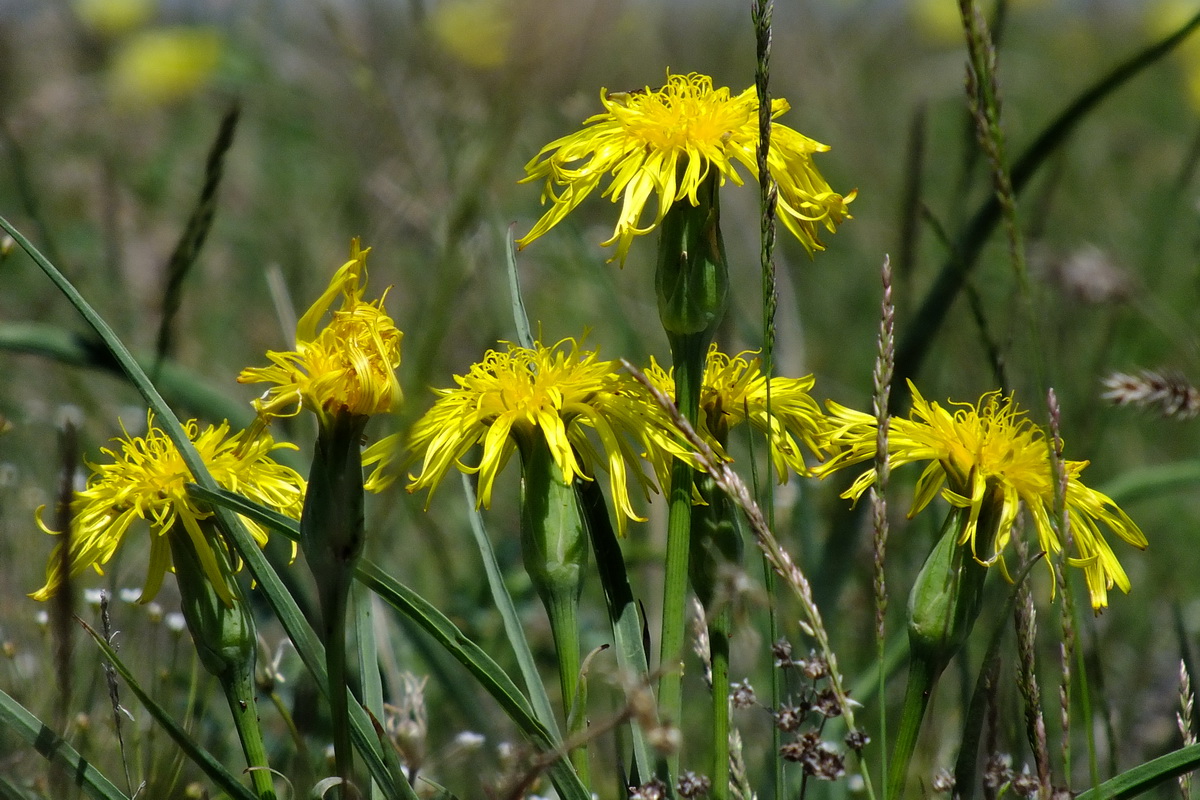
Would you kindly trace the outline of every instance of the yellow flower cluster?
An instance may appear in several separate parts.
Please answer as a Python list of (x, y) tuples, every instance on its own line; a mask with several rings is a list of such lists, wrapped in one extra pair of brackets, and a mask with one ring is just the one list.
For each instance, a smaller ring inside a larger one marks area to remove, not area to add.
[[(596, 189), (605, 175), (613, 176), (603, 195), (622, 205), (614, 235), (601, 246), (617, 245), (615, 257), (623, 265), (634, 237), (654, 231), (674, 203), (687, 201), (696, 207), (698, 189), (712, 169), (738, 186), (744, 182), (737, 168), (739, 164), (757, 179), (758, 101), (754, 86), (734, 96), (728, 87), (714, 88), (710, 77), (694, 73), (668, 76), (665, 87), (627, 92), (601, 90), (600, 99), (605, 111), (586, 119), (583, 129), (549, 143), (526, 166), (526, 182), (544, 180), (542, 200), (553, 205), (518, 243), (522, 248), (551, 229)], [(813, 164), (812, 155), (830, 148), (780, 123), (773, 126), (767, 167), (779, 190), (778, 213), (780, 221), (810, 252), (823, 249), (818, 236), (821, 226), (832, 233), (849, 214), (847, 206), (856, 195), (835, 193)], [(785, 99), (772, 100), (772, 117), (780, 116), (791, 108)], [(647, 204), (653, 195), (658, 203), (652, 221), (643, 220)]]
[[(953, 412), (923, 398), (910, 382), (914, 400), (910, 418), (889, 421), (888, 456), (890, 468), (918, 462), (928, 462), (918, 480), (910, 517), (921, 511), (939, 494), (954, 507), (969, 509), (969, 519), (960, 536), (960, 544), (970, 547), (973, 558), (984, 564), (1004, 563), (1003, 555), (1022, 505), (1028, 510), (1042, 550), (1051, 556), (1064, 550), (1063, 537), (1052, 518), (1055, 505), (1055, 479), (1049, 444), (1043, 431), (1026, 417), (1011, 399), (996, 392), (985, 393), (976, 405), (962, 404)], [(1068, 562), (1083, 569), (1094, 609), (1099, 610), (1107, 605), (1107, 591), (1114, 586), (1128, 593), (1131, 583), (1101, 531), (1101, 525), (1134, 547), (1145, 548), (1148, 542), (1138, 526), (1106, 495), (1083, 484), (1079, 477), (1087, 461), (1063, 461), (1068, 486), (1064, 497), (1075, 555)], [(875, 417), (829, 402), (831, 430), (827, 441), (836, 454), (816, 471), (821, 477), (839, 468), (875, 459), (877, 434)], [(978, 522), (986, 504), (999, 514), (992, 552), (977, 552)], [(861, 475), (842, 496), (857, 499), (874, 483), (876, 475), (872, 469)]]
[[(116, 447), (101, 449), (108, 462), (89, 465), (92, 472), (85, 489), (77, 493), (71, 508), (72, 524), (68, 557), (72, 577), (90, 566), (98, 572), (109, 562), (136, 520), (145, 520), (151, 528), (149, 566), (140, 601), (147, 602), (155, 597), (172, 562), (168, 534), (190, 536), (207, 575), (224, 601), (231, 602), (226, 583), (201, 524), (212, 513), (189, 496), (186, 485), (194, 480), (176, 446), (164, 431), (155, 426), (152, 414), (147, 417), (147, 434), (115, 439)], [(293, 445), (274, 442), (266, 432), (231, 434), (228, 423), (201, 429), (193, 419), (183, 428), (218, 484), (282, 514), (299, 519), (306, 481), (293, 470), (274, 461), (269, 454), (279, 448), (295, 449)], [(49, 561), (45, 586), (29, 596), (43, 601), (54, 595), (63, 582), (60, 551), (57, 547)], [(267, 531), (251, 519), (242, 519), (260, 546), (267, 542)], [(42, 507), (37, 514), (37, 525), (45, 532), (55, 534), (41, 519)]]
[[(387, 292), (377, 301), (366, 302), (362, 300), (367, 280), (366, 261), (370, 248), (362, 249), (356, 238), (351, 245), (351, 258), (336, 273), (325, 291), (297, 323), (295, 350), (267, 353), (272, 366), (244, 369), (237, 379), (242, 383), (268, 382), (276, 384), (253, 404), (262, 418), (296, 415), (304, 406), (323, 418), (342, 412), (359, 415), (371, 415), (393, 411), (403, 399), (395, 371), (400, 365), (402, 335), (383, 308)], [(318, 332), (317, 325), (340, 294), (342, 299), (341, 306), (332, 312), (330, 322)]]

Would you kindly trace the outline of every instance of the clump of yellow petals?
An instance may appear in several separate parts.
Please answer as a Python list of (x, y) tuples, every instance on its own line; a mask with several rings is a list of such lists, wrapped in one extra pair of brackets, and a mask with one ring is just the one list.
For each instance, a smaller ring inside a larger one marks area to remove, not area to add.
[[(697, 191), (711, 170), (718, 170), (722, 185), (727, 178), (738, 186), (744, 182), (736, 167), (739, 163), (757, 179), (758, 101), (754, 86), (734, 96), (726, 86), (715, 90), (710, 77), (694, 73), (668, 76), (664, 87), (630, 92), (601, 91), (600, 100), (606, 110), (585, 120), (583, 129), (549, 143), (526, 165), (524, 182), (544, 180), (542, 200), (553, 205), (518, 244), (523, 247), (552, 228), (589, 195), (609, 172), (613, 178), (602, 195), (622, 204), (614, 235), (601, 246), (618, 245), (613, 259), (624, 263), (634, 237), (654, 231), (673, 203), (685, 201), (698, 206)], [(785, 125), (773, 125), (767, 166), (778, 187), (778, 218), (810, 253), (824, 248), (819, 240), (819, 227), (832, 233), (848, 215), (847, 204), (854, 199), (855, 191), (845, 196), (833, 191), (812, 162), (813, 154), (831, 149)], [(772, 100), (772, 117), (778, 117), (791, 108), (785, 99)], [(656, 196), (657, 207), (651, 222), (642, 220), (650, 196)]]
[[(754, 352), (746, 351), (730, 358), (713, 343), (708, 349), (699, 402), (701, 433), (719, 454), (729, 430), (748, 420), (753, 427), (770, 438), (774, 470), (780, 482), (786, 482), (789, 469), (800, 475), (809, 475), (810, 471), (804, 460), (801, 444), (820, 459), (826, 450), (825, 415), (810, 394), (815, 382), (811, 375), (800, 378), (768, 377), (761, 372), (761, 361)], [(675, 390), (673, 371), (664, 370), (653, 358), (645, 376), (657, 388), (673, 399)], [(770, 392), (770, 405), (768, 409), (768, 380)]]
[[(1016, 405), (1012, 398), (993, 392), (985, 394), (976, 405), (960, 404), (954, 412), (925, 400), (910, 382), (914, 402), (909, 418), (889, 421), (888, 446), (890, 468), (916, 462), (929, 462), (917, 482), (910, 519), (939, 494), (953, 506), (970, 511), (958, 543), (970, 547), (972, 556), (983, 565), (998, 563), (1004, 568), (1003, 551), (1009, 542), (1021, 505), (1029, 512), (1041, 549), (1052, 557), (1063, 550), (1064, 541), (1052, 519), (1055, 502), (1055, 478), (1047, 436)], [(1149, 544), (1136, 523), (1106, 495), (1081, 483), (1080, 476), (1088, 461), (1062, 461), (1067, 479), (1065, 502), (1075, 554), (1067, 562), (1083, 569), (1094, 611), (1108, 606), (1107, 591), (1115, 586), (1127, 593), (1132, 585), (1101, 530), (1101, 524), (1133, 547), (1144, 548)], [(822, 476), (840, 467), (875, 459), (876, 445), (876, 417), (830, 402), (830, 445), (840, 452), (816, 471)], [(978, 522), (986, 504), (998, 517), (992, 553), (977, 553)], [(875, 470), (864, 472), (842, 496), (857, 499), (875, 482)]]
[[(237, 379), (241, 383), (267, 382), (276, 384), (253, 404), (262, 419), (295, 415), (305, 406), (324, 419), (340, 413), (370, 415), (394, 411), (403, 396), (395, 373), (400, 364), (402, 333), (383, 309), (387, 291), (377, 301), (363, 302), (367, 279), (366, 258), (371, 248), (362, 249), (356, 237), (351, 245), (351, 258), (335, 273), (328, 287), (297, 323), (295, 351), (267, 352), (271, 366), (244, 369)], [(318, 324), (340, 294), (341, 306), (332, 312), (328, 324), (318, 331)]]
[[(141, 437), (124, 432), (124, 436), (113, 440), (116, 446), (100, 450), (109, 462), (88, 464), (92, 472), (84, 490), (77, 492), (71, 504), (72, 531), (69, 543), (69, 571), (73, 577), (89, 566), (101, 574), (136, 519), (150, 523), (149, 567), (139, 602), (148, 602), (156, 596), (167, 570), (171, 568), (171, 552), (168, 535), (189, 535), (208, 578), (226, 603), (233, 601), (210, 542), (200, 524), (212, 514), (188, 494), (186, 485), (194, 480), (172, 439), (154, 424), (153, 414), (147, 415), (147, 433)], [(275, 462), (269, 455), (275, 448), (294, 448), (293, 444), (277, 443), (266, 433), (251, 434), (244, 432), (231, 436), (228, 422), (202, 430), (194, 419), (183, 427), (217, 484), (284, 515), (299, 519), (306, 483), (296, 471)], [(55, 594), (63, 580), (60, 544), (49, 559), (46, 584), (29, 596), (45, 601)], [(258, 544), (266, 545), (268, 532), (252, 519), (242, 519)], [(42, 507), (37, 514), (37, 525), (45, 532), (55, 534), (41, 519)]]
[[(658, 476), (669, 473), (669, 453), (681, 452), (670, 422), (646, 389), (613, 361), (601, 360), (596, 352), (582, 350), (574, 339), (565, 339), (550, 347), (538, 343), (531, 349), (509, 343), (506, 351), (491, 350), (463, 376), (454, 376), (459, 388), (437, 390), (438, 400), (413, 428), (409, 449), (424, 465), (408, 486), (409, 492), (436, 488), (452, 465), (467, 474), (479, 473), (479, 504), (489, 506), (495, 478), (517, 449), (527, 450), (535, 437), (543, 437), (566, 484), (578, 477), (591, 481), (597, 468), (608, 471), (620, 532), (624, 535), (627, 519), (642, 520), (632, 507), (627, 484), (630, 472), (647, 493), (654, 487), (640, 467), (640, 457), (647, 453)], [(478, 465), (467, 465), (462, 460), (475, 445), (483, 445)], [(590, 434), (601, 443), (598, 449)]]

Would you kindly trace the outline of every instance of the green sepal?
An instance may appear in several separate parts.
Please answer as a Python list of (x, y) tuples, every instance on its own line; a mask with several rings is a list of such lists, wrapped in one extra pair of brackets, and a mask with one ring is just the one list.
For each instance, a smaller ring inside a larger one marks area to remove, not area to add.
[[(178, 527), (168, 533), (175, 573), (180, 593), (181, 611), (192, 636), (201, 665), (211, 674), (221, 680), (243, 673), (252, 674), (256, 657), (256, 629), (245, 600), (235, 582), (229, 579), (223, 589), (234, 601), (227, 604), (222, 598), (222, 593), (211, 582), (202, 566), (193, 541), (187, 532)], [(210, 549), (216, 558), (221, 572), (231, 578), (232, 574), (223, 543), (212, 541), (215, 537), (211, 531), (205, 531), (210, 540)]]
[(535, 435), (522, 451), (523, 462), (521, 502), (521, 530), (524, 565), (539, 596), (549, 605), (552, 597), (562, 596), (577, 602), (582, 586), (582, 575), (588, 560), (587, 533), (573, 486), (564, 483), (562, 473), (543, 438)]
[[(911, 590), (908, 605), (908, 630), (911, 650), (914, 656), (936, 665), (939, 673), (965, 642), (981, 609), (983, 588), (988, 568), (975, 559), (969, 549), (959, 543), (961, 532), (969, 519), (969, 509), (956, 509), (948, 516), (939, 540), (925, 562)], [(980, 544), (990, 548), (992, 521), (981, 516), (979, 522)]]
[(350, 572), (362, 554), (364, 545), (363, 476), (361, 449), (363, 432), (369, 417), (343, 412), (323, 418), (318, 432), (301, 521), (301, 545), (310, 568), (318, 576), (342, 570), (349, 564)]
[(665, 331), (671, 336), (713, 332), (723, 317), (728, 306), (729, 279), (724, 245), (719, 223), (718, 170), (709, 170), (709, 174), (697, 189), (698, 204), (694, 206), (683, 200), (673, 203), (661, 222), (655, 285), (660, 317)]
[(717, 599), (722, 573), (731, 567), (740, 569), (744, 550), (744, 544), (734, 505), (727, 495), (719, 489), (710, 475), (700, 474), (696, 480), (701, 497), (706, 501), (705, 505), (692, 505), (689, 575), (692, 587), (705, 609), (711, 611)]

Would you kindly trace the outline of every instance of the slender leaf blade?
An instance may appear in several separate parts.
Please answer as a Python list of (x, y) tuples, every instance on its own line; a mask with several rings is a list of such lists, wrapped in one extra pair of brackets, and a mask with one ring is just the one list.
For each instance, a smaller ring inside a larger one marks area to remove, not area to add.
[(69, 744), (15, 699), (0, 688), (0, 723), (16, 733), (50, 762), (70, 771), (72, 781), (83, 789), (89, 796), (98, 800), (130, 800), (127, 796), (93, 765), (82, 756)]

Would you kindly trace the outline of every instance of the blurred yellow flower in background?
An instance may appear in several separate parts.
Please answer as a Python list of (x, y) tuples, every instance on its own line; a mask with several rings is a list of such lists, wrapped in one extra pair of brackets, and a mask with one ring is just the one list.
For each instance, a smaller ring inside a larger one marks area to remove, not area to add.
[[(623, 264), (634, 237), (654, 231), (674, 203), (685, 201), (698, 206), (697, 191), (711, 169), (717, 170), (722, 185), (727, 178), (738, 186), (744, 182), (736, 167), (739, 163), (757, 179), (758, 103), (754, 86), (733, 97), (728, 87), (714, 89), (711, 77), (698, 74), (668, 75), (665, 87), (627, 92), (600, 91), (600, 101), (606, 110), (587, 119), (580, 130), (549, 143), (526, 165), (524, 182), (544, 180), (542, 202), (552, 205), (528, 234), (517, 241), (522, 248), (551, 229), (596, 189), (606, 174), (613, 176), (602, 196), (622, 205), (614, 233), (602, 246), (617, 245), (615, 259)], [(811, 252), (823, 249), (818, 237), (819, 226), (832, 233), (849, 214), (847, 204), (854, 199), (855, 191), (845, 196), (833, 191), (812, 162), (812, 155), (831, 148), (778, 123), (773, 128), (767, 168), (778, 185), (778, 219)], [(772, 117), (778, 117), (791, 108), (785, 99), (772, 100)], [(658, 204), (651, 222), (642, 219), (652, 195)]]
[(169, 103), (187, 97), (207, 85), (215, 71), (221, 56), (223, 47), (222, 37), (215, 29), (204, 27), (174, 27), (152, 29), (137, 33), (122, 41), (114, 54), (108, 77), (109, 90), (115, 102), (132, 106), (149, 106)]
[[(1195, 3), (1188, 0), (1161, 0), (1155, 3), (1146, 3), (1145, 8), (1147, 13), (1146, 24), (1151, 35), (1157, 38), (1164, 37), (1176, 31), (1200, 10)], [(1200, 39), (1194, 33), (1178, 45), (1173, 54), (1173, 59), (1182, 71), (1187, 99), (1193, 111), (1200, 111)]]
[(73, 0), (72, 7), (81, 24), (90, 30), (105, 36), (116, 36), (132, 30), (145, 24), (153, 17), (158, 5), (157, 0)]
[[(1022, 503), (1032, 519), (1041, 549), (1051, 557), (1063, 550), (1065, 544), (1053, 516), (1055, 503), (1055, 478), (1047, 439), (1042, 429), (1028, 419), (1011, 398), (988, 392), (974, 405), (959, 402), (953, 414), (935, 402), (927, 402), (910, 382), (914, 403), (909, 419), (892, 418), (889, 423), (888, 446), (890, 468), (916, 462), (929, 462), (917, 482), (910, 518), (925, 508), (939, 494), (953, 507), (970, 510), (959, 541), (981, 565), (999, 564), (1005, 570), (1003, 551), (1009, 542)], [(1095, 611), (1107, 606), (1107, 590), (1115, 586), (1128, 593), (1131, 583), (1097, 524), (1101, 523), (1125, 542), (1142, 549), (1149, 543), (1135, 522), (1106, 495), (1083, 484), (1078, 478), (1089, 461), (1062, 461), (1067, 478), (1065, 502), (1075, 554), (1067, 562), (1083, 569)], [(839, 468), (875, 459), (877, 436), (876, 417), (829, 402), (830, 445), (838, 454), (813, 471), (822, 477)], [(992, 531), (980, 531), (978, 523), (985, 510), (997, 521), (990, 552), (977, 552), (977, 536), (991, 537)], [(877, 472), (868, 469), (842, 496), (856, 501), (875, 481)]]
[[(147, 416), (147, 434), (114, 439), (115, 447), (100, 450), (110, 461), (89, 465), (92, 471), (84, 491), (77, 492), (72, 502), (72, 531), (69, 543), (69, 570), (72, 577), (90, 566), (101, 574), (136, 519), (150, 523), (150, 563), (139, 602), (151, 601), (160, 589), (166, 571), (171, 568), (171, 549), (167, 535), (189, 535), (205, 572), (217, 593), (228, 603), (232, 601), (226, 581), (200, 523), (212, 514), (189, 495), (186, 486), (194, 479), (174, 443), (165, 432), (155, 426), (152, 413)], [(196, 420), (185, 423), (183, 428), (218, 485), (296, 520), (300, 517), (306, 482), (297, 472), (270, 459), (273, 449), (296, 447), (283, 443), (276, 444), (268, 434), (243, 432), (231, 436), (228, 422), (201, 430)], [(48, 560), (46, 585), (29, 596), (45, 601), (55, 594), (63, 581), (60, 544)], [(242, 520), (259, 545), (266, 545), (268, 532), (251, 519)], [(40, 519), (44, 506), (37, 511), (37, 525), (44, 532), (57, 535)]]
[(436, 41), (445, 51), (469, 66), (484, 69), (499, 67), (508, 59), (510, 41), (514, 28), (513, 11), (504, 0), (446, 0), (437, 3), (431, 12), (429, 20), (430, 29)]

